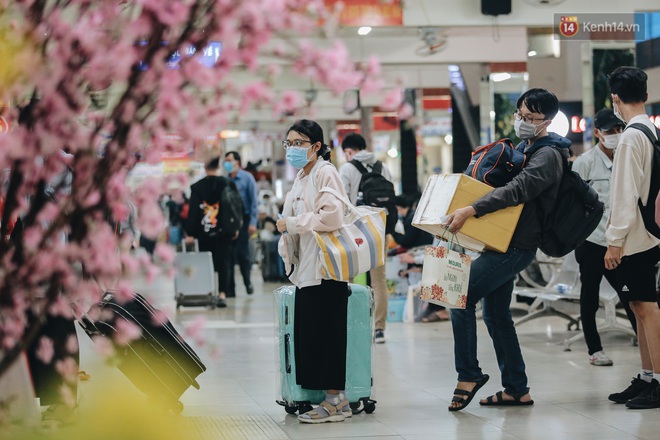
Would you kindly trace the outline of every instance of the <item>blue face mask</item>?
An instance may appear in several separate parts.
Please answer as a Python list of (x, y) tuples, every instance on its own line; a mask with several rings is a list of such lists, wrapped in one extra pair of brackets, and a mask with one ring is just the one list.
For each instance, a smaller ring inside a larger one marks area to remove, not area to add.
[(310, 161), (307, 156), (307, 151), (312, 147), (304, 148), (291, 147), (286, 150), (286, 159), (293, 168), (302, 169)]
[(225, 161), (223, 164), (224, 168), (227, 173), (230, 173), (234, 171), (234, 162)]

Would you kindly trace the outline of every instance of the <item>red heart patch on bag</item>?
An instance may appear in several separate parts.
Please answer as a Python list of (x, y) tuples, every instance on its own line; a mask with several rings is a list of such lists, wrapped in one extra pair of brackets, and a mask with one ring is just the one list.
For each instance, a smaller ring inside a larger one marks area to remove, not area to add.
[(364, 243), (363, 239), (359, 238), (355, 238), (355, 241), (358, 246), (359, 246)]

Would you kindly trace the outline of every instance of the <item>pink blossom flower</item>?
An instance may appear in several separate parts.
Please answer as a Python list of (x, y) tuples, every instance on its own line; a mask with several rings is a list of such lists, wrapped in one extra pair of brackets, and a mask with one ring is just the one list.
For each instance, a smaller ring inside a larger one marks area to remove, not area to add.
[(59, 396), (64, 404), (71, 408), (75, 407), (77, 403), (77, 398), (74, 394), (71, 387), (66, 384), (62, 384), (59, 388)]
[(123, 280), (118, 282), (113, 293), (114, 293), (114, 296), (118, 303), (123, 304), (133, 300), (135, 296), (132, 284), (127, 281)]
[(166, 312), (158, 309), (155, 309), (151, 320), (153, 325), (160, 326), (161, 326), (168, 322), (169, 320), (168, 316)]
[(137, 325), (122, 318), (118, 318), (115, 323), (116, 332), (113, 338), (115, 343), (122, 346), (127, 345), (132, 341), (141, 337), (142, 331)]
[(65, 359), (59, 360), (55, 362), (55, 368), (56, 370), (64, 380), (65, 382), (70, 383), (76, 383), (79, 371), (77, 362), (75, 361), (73, 357), (66, 357)]
[(73, 335), (72, 335), (67, 338), (67, 340), (65, 346), (67, 353), (73, 354), (78, 352), (79, 350), (79, 346), (77, 337)]
[[(337, 95), (350, 87), (366, 93), (376, 91), (383, 85), (376, 77), (381, 73), (376, 59), (356, 65), (346, 47), (338, 41), (320, 48), (316, 31), (323, 20), (328, 35), (334, 18), (326, 14), (323, 0), (218, 0), (210, 3), (205, 15), (189, 22), (192, 0), (140, 0), (128, 14), (122, 2), (45, 2), (0, 0), (9, 17), (31, 17), (11, 23), (11, 34), (31, 36), (30, 45), (40, 48), (4, 61), (13, 66), (30, 65), (22, 80), (3, 88), (3, 99), (19, 105), (0, 110), (13, 126), (12, 132), (0, 137), (0, 170), (0, 188), (6, 188), (15, 171), (22, 179), (11, 195), (18, 199), (11, 213), (12, 218), (31, 211), (42, 181), (52, 183), (71, 166), (74, 182), (58, 185), (55, 200), (41, 208), (35, 224), (27, 228), (18, 247), (10, 243), (0, 250), (0, 286), (12, 286), (1, 311), (0, 340), (3, 349), (12, 349), (29, 326), (25, 319), (25, 309), (38, 310), (39, 297), (55, 277), (63, 294), (42, 313), (80, 316), (99, 299), (99, 289), (89, 278), (104, 286), (119, 285), (120, 295), (128, 295), (130, 278), (144, 274), (148, 281), (171, 272), (172, 250), (162, 246), (156, 251), (159, 267), (152, 264), (147, 256), (131, 256), (127, 251), (132, 237), (118, 236), (110, 222), (125, 221), (131, 211), (127, 175), (137, 160), (160, 163), (163, 153), (189, 153), (193, 142), (239, 121), (248, 110), (273, 110), (279, 114), (299, 111), (304, 101), (293, 92), (275, 93), (272, 86), (281, 74), (281, 61), (270, 62), (273, 55), (293, 67), (291, 74)], [(138, 214), (137, 226), (146, 236), (157, 237), (165, 223), (157, 202), (167, 185), (148, 181), (133, 195)], [(198, 56), (184, 57), (178, 69), (168, 68), (167, 61), (174, 49), (185, 51), (191, 43), (200, 49), (209, 41), (222, 41), (222, 53), (211, 69), (199, 65)], [(239, 83), (234, 72), (250, 70), (250, 84)], [(271, 41), (289, 29), (296, 29), (296, 39)], [(41, 98), (25, 108), (26, 99), (35, 92)], [(19, 107), (25, 107), (20, 126), (16, 122)], [(179, 176), (180, 184), (187, 185), (186, 176)], [(111, 345), (104, 350), (110, 355)]]
[(115, 351), (114, 346), (111, 340), (103, 336), (94, 336), (92, 339), (96, 352), (100, 354), (104, 358), (109, 358), (114, 355)]
[(159, 260), (165, 263), (170, 264), (174, 262), (175, 253), (172, 247), (166, 244), (162, 243), (157, 243), (154, 253), (154, 256)]
[(54, 347), (53, 340), (47, 336), (43, 336), (39, 339), (38, 346), (36, 352), (36, 357), (40, 360), (45, 364), (50, 364), (54, 355)]
[(400, 106), (403, 101), (403, 94), (402, 90), (398, 88), (394, 88), (385, 94), (383, 102), (381, 103), (381, 107), (386, 110), (397, 110)]
[(205, 339), (203, 335), (203, 331), (205, 327), (206, 321), (206, 317), (202, 315), (198, 315), (191, 323), (186, 326), (184, 333), (185, 335), (195, 341), (196, 344), (200, 346), (204, 345)]

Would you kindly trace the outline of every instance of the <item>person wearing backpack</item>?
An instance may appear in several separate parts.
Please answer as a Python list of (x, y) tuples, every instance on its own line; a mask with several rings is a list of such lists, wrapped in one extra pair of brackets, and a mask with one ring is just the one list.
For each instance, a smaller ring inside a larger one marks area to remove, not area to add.
[(585, 242), (575, 249), (575, 256), (578, 263), (581, 284), (580, 295), (580, 318), (588, 351), (590, 364), (597, 366), (611, 366), (614, 362), (604, 353), (596, 323), (596, 316), (600, 302), (600, 286), (603, 276), (618, 293), (633, 328), (636, 329), (636, 320), (626, 298), (622, 296), (616, 277), (616, 272), (606, 270), (602, 262), (607, 249), (605, 234), (609, 210), (610, 181), (612, 173), (612, 163), (621, 133), (626, 124), (616, 117), (611, 109), (604, 108), (594, 116), (594, 135), (599, 142), (592, 148), (578, 157), (574, 162), (572, 168), (598, 192), (599, 198), (605, 205), (605, 211), (598, 226)]
[[(257, 231), (258, 201), (258, 193), (256, 181), (252, 174), (246, 171), (241, 168), (241, 157), (237, 151), (230, 151), (225, 154), (223, 166), (229, 177), (236, 185), (243, 201), (244, 211), (243, 226), (240, 231), (239, 236), (235, 243), (235, 260), (238, 264), (248, 296), (254, 292), (254, 288), (251, 280), (251, 268), (252, 264), (250, 260), (249, 245), (250, 237)], [(234, 270), (232, 269), (230, 275), (230, 284), (227, 296), (231, 297), (235, 296), (235, 291)]]
[(611, 210), (606, 235), (608, 247), (604, 259), (605, 268), (610, 270), (617, 269), (617, 276), (624, 298), (629, 301), (637, 321), (638, 344), (641, 358), (641, 372), (632, 380), (631, 385), (622, 392), (610, 394), (608, 399), (617, 403), (625, 403), (626, 407), (633, 409), (660, 408), (660, 310), (656, 302), (656, 265), (660, 258), (660, 238), (654, 235), (644, 221), (642, 214), (645, 206), (654, 209), (657, 187), (653, 188), (652, 184), (658, 170), (654, 169), (654, 146), (643, 130), (644, 126), (657, 141), (656, 130), (645, 111), (645, 103), (648, 97), (646, 73), (641, 69), (626, 66), (617, 68), (609, 76), (608, 81), (615, 115), (627, 123), (627, 127), (621, 135), (613, 163), (610, 196)]
[[(390, 217), (393, 216), (395, 226), (398, 216), (394, 200), (394, 190), (391, 180), (391, 174), (387, 168), (382, 162), (378, 161), (373, 153), (366, 150), (366, 142), (363, 136), (357, 133), (349, 133), (342, 142), (342, 149), (348, 162), (340, 168), (339, 173), (350, 201), (356, 205), (367, 204), (371, 197), (370, 191), (376, 192), (383, 188), (383, 193), (391, 198), (388, 213), (388, 226), (390, 222)], [(374, 292), (375, 308), (375, 320), (374, 343), (385, 343), (384, 334), (388, 309), (388, 299), (385, 264), (369, 271), (368, 276)], [(364, 189), (366, 179), (371, 180), (371, 187), (376, 189)], [(380, 172), (381, 177), (372, 175), (372, 171), (376, 173)], [(386, 233), (394, 232), (386, 227)]]
[(466, 309), (451, 309), (451, 317), (454, 339), (455, 366), (458, 374), (458, 383), (448, 411), (462, 410), (469, 404), (477, 392), (488, 381), (489, 376), (483, 373), (477, 358), (477, 339), (476, 304), (482, 299), (483, 318), (492, 339), (501, 373), (503, 390), (479, 402), (485, 406), (533, 406), (525, 370), (525, 365), (510, 311), (510, 305), (516, 276), (533, 261), (542, 236), (545, 220), (555, 204), (568, 156), (569, 140), (554, 133), (548, 133), (548, 127), (559, 110), (558, 98), (547, 90), (535, 88), (527, 91), (518, 98), (515, 116), (515, 133), (523, 141), (517, 148), (527, 154), (527, 164), (510, 182), (494, 189), (469, 206), (458, 209), (449, 215), (445, 223), (451, 233), (457, 233), (469, 217), (479, 217), (504, 208), (525, 203), (507, 252), (503, 253), (487, 250), (472, 262), (469, 280)]
[(224, 231), (221, 227), (224, 208), (221, 204), (222, 193), (227, 185), (232, 189), (237, 192), (235, 185), (230, 180), (218, 175), (219, 165), (219, 156), (205, 163), (205, 170), (206, 176), (191, 186), (191, 191), (188, 216), (185, 223), (185, 229), (187, 236), (186, 243), (190, 244), (197, 238), (200, 252), (211, 252), (215, 271), (218, 278), (218, 290), (219, 296), (217, 307), (227, 307), (225, 300), (229, 288), (230, 278), (230, 272), (233, 268), (233, 261), (234, 243), (238, 236), (241, 225)]

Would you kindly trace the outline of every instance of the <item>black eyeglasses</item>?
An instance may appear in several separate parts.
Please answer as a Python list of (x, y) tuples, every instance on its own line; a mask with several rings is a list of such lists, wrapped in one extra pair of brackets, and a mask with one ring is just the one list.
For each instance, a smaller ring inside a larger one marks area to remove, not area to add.
[(312, 141), (308, 140), (300, 139), (296, 139), (292, 141), (291, 142), (287, 140), (282, 141), (282, 145), (285, 150), (286, 150), (292, 147), (299, 148), (305, 143), (312, 143)]
[(536, 118), (523, 116), (523, 115), (516, 111), (517, 112), (513, 112), (513, 114), (516, 120), (521, 120), (524, 122), (528, 123), (532, 123), (535, 121), (542, 121), (546, 119), (544, 118)]

